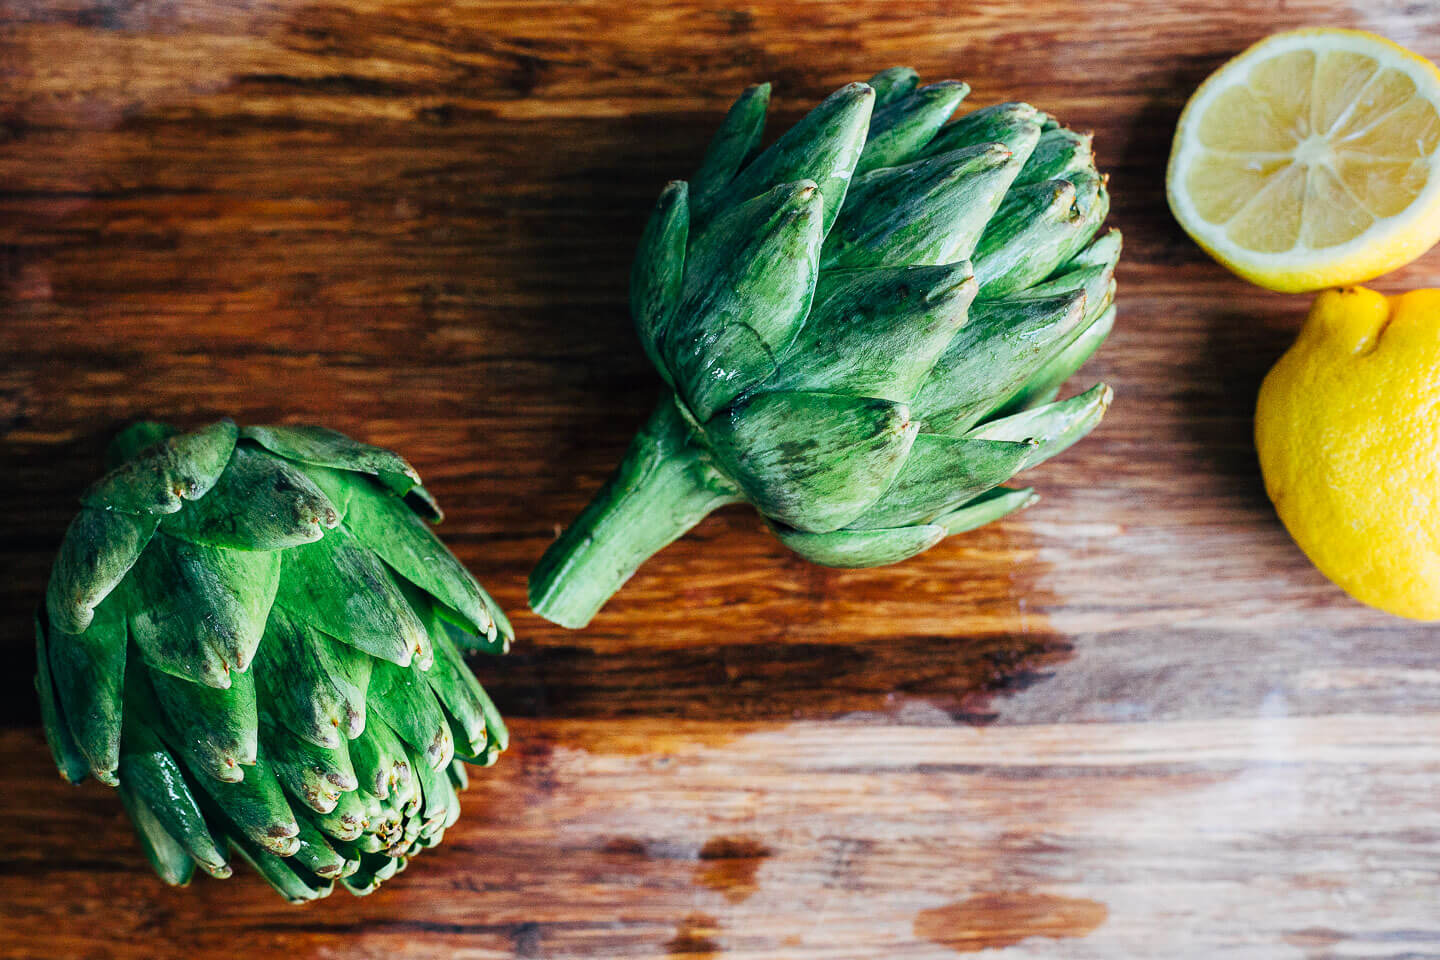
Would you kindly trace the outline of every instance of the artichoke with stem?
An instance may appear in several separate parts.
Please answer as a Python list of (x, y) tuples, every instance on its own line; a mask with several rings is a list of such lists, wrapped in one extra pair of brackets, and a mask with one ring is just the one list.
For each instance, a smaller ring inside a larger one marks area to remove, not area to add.
[(111, 470), (82, 496), (82, 510), (67, 530), (36, 620), (38, 689), (47, 738), (62, 775), (74, 783), (89, 776), (116, 787), (147, 855), (164, 881), (183, 886), (198, 868), (218, 878), (230, 875), (233, 855), (248, 861), (283, 895), (294, 902), (326, 896), (338, 882), (357, 895), (370, 892), (455, 823), (466, 774), (462, 760), (490, 766), (508, 743), (503, 720), (463, 659), (464, 651), (506, 652), (514, 634), (503, 613), (428, 527), (441, 513), (411, 466), (398, 455), (317, 427), (236, 427), (227, 419), (187, 434), (153, 422), (124, 430), (110, 446)]
[(894, 68), (836, 91), (763, 152), (758, 151), (769, 95), (769, 85), (752, 86), (732, 106), (694, 178), (667, 185), (642, 236), (631, 274), (631, 308), (641, 342), (667, 388), (611, 479), (543, 557), (529, 580), (533, 610), (563, 626), (583, 627), (645, 560), (723, 504), (750, 502), (787, 546), (816, 563), (849, 568), (894, 563), (1034, 502), (1033, 491), (1000, 485), (1083, 438), (1100, 420), (1112, 396), (1104, 385), (1055, 403), (1059, 387), (1095, 352), (1114, 324), (1114, 270), (1121, 247), (1118, 231), (1096, 236), (1109, 210), (1106, 180), (1095, 168), (1090, 141), (1026, 103), (1004, 103), (950, 119), (969, 87), (951, 80), (920, 87), (915, 70)]

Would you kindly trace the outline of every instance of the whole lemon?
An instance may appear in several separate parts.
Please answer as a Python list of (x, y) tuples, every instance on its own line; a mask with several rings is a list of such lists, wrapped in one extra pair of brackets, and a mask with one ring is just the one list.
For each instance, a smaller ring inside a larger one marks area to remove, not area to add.
[(1288, 531), (1312, 562), (1328, 577), (1360, 601), (1396, 615), (1427, 620), (1440, 619), (1440, 397), (1440, 290), (1421, 290), (1390, 298), (1363, 287), (1320, 293), (1296, 342), (1268, 374), (1259, 393), (1255, 422), (1256, 441), (1266, 489)]

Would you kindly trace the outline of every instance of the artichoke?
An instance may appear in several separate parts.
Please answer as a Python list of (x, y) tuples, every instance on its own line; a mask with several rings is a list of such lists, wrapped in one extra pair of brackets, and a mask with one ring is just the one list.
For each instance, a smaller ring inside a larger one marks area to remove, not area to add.
[(218, 878), (230, 875), (232, 853), (248, 861), (284, 896), (296, 902), (326, 896), (337, 881), (356, 894), (369, 893), (455, 822), (466, 775), (461, 759), (488, 766), (506, 746), (508, 734), (494, 706), (464, 662), (462, 650), (504, 653), (513, 635), (505, 616), (426, 524), (442, 515), (410, 465), (398, 455), (320, 428), (240, 427), (227, 419), (187, 434), (150, 422), (123, 430), (110, 447), (111, 470), (87, 491), (61, 546), (36, 623), (39, 692), (46, 735), (61, 774), (73, 782), (90, 775), (117, 788), (145, 851), (163, 880), (183, 886), (198, 868)]
[(838, 90), (756, 156), (770, 93), (768, 84), (748, 88), (730, 109), (694, 178), (667, 185), (643, 233), (631, 274), (631, 308), (642, 346), (668, 387), (615, 474), (544, 556), (529, 580), (532, 609), (563, 626), (582, 627), (642, 562), (723, 504), (750, 502), (787, 547), (820, 564), (858, 568), (897, 562), (1034, 502), (1033, 492), (999, 484), (1067, 448), (1099, 423), (1112, 395), (1104, 385), (1057, 403), (1058, 388), (1095, 351), (1113, 326), (1114, 270), (1121, 247), (1118, 231), (1095, 238), (1109, 207), (1106, 179), (1095, 170), (1089, 136), (1073, 133), (1027, 103), (1003, 103), (950, 119), (969, 87), (951, 80), (920, 87), (915, 70), (895, 68)]

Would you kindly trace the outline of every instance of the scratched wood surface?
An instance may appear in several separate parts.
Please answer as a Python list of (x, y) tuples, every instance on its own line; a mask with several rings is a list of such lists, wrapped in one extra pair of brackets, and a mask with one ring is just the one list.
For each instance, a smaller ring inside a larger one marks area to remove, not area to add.
[[(1352, 605), (1303, 561), (1267, 508), (1248, 437), (1258, 379), (1293, 335), (1306, 302), (1250, 289), (1204, 259), (1167, 217), (1161, 180), (1171, 127), (1188, 92), (1223, 59), (1271, 30), (1314, 22), (1369, 27), (1440, 58), (1440, 9), (1392, 2), (781, 3), (296, 0), (0, 0), (0, 627), (17, 650), (0, 680), (0, 958), (764, 958), (1125, 957), (1440, 957), (1440, 647), (1433, 632)], [(771, 79), (783, 121), (839, 84), (899, 62), (972, 83), (974, 105), (1025, 98), (1093, 131), (1127, 240), (1117, 332), (1084, 376), (1112, 383), (1118, 401), (1094, 437), (1036, 472), (1040, 506), (893, 568), (848, 573), (807, 566), (785, 552), (745, 509), (723, 511), (651, 563), (588, 631), (564, 632), (523, 611), (524, 576), (547, 542), (594, 491), (649, 408), (658, 383), (629, 332), (623, 294), (630, 250), (659, 185), (692, 169), (727, 102), (748, 81)], [(517, 746), (473, 785), (447, 842), (374, 897), (288, 908), (250, 875), (171, 891), (149, 875), (110, 790), (61, 784), (36, 731), (27, 622), (60, 535), (112, 429), (139, 415), (193, 424), (227, 413), (243, 421), (319, 421), (409, 454), (449, 512), (444, 536), (514, 615), (521, 639), (509, 661), (476, 664), (511, 719)], [(1440, 252), (1379, 284), (1387, 289), (1440, 284)]]

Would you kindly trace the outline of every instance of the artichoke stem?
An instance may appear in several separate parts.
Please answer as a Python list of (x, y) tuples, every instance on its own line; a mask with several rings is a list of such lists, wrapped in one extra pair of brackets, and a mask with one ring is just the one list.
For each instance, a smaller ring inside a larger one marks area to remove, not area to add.
[(645, 560), (687, 532), (715, 509), (742, 500), (737, 487), (712, 465), (668, 394), (633, 440), (623, 462), (572, 525), (547, 550), (529, 579), (529, 602), (535, 613), (571, 629), (585, 626), (610, 597), (619, 590)]

